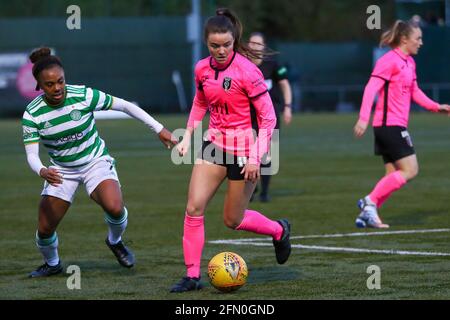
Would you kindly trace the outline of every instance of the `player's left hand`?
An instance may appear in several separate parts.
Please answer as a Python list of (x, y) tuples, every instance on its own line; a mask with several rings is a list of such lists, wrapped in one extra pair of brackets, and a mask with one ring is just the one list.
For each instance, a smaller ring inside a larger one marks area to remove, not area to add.
[(254, 183), (259, 179), (260, 173), (260, 166), (255, 164), (246, 163), (244, 167), (240, 173), (243, 174), (244, 174), (244, 180), (246, 181), (250, 181), (253, 183)]
[(283, 118), (286, 125), (289, 125), (291, 123), (292, 119), (292, 109), (289, 107), (285, 107), (283, 113)]
[(363, 136), (367, 129), (368, 125), (369, 124), (361, 120), (358, 120), (353, 129), (354, 135), (356, 138), (360, 138)]
[(177, 139), (173, 136), (171, 132), (164, 128), (163, 128), (159, 134), (158, 135), (161, 142), (169, 149), (170, 149), (178, 143)]

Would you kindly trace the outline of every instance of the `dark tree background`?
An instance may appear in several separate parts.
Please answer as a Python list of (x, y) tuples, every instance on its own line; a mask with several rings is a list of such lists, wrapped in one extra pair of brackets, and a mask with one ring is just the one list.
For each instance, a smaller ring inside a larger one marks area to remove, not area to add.
[[(214, 14), (215, 8), (225, 6), (236, 12), (243, 22), (247, 34), (254, 30), (262, 31), (271, 38), (286, 41), (330, 41), (377, 40), (380, 32), (375, 32), (366, 28), (366, 21), (369, 16), (366, 12), (368, 5), (378, 5), (381, 9), (382, 28), (387, 27), (395, 19), (395, 0), (389, 0), (251, 0), (247, 1), (239, 0), (202, 0), (202, 14), (206, 16)], [(119, 16), (140, 16), (185, 15), (190, 12), (191, 0), (39, 0), (0, 0), (0, 17), (43, 17), (66, 16), (66, 8), (73, 3), (81, 7), (83, 17)]]

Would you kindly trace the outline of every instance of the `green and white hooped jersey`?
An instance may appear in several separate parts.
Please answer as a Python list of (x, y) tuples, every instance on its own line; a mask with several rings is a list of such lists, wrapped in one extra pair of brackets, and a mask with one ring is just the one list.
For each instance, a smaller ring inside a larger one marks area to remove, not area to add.
[(64, 167), (77, 167), (85, 165), (91, 162), (91, 161), (104, 155), (108, 155), (108, 151), (103, 140), (99, 136), (97, 131), (93, 112), (101, 110), (107, 110), (111, 108), (113, 100), (112, 96), (95, 89), (84, 87), (86, 86), (66, 85), (66, 96), (64, 102), (57, 106), (51, 106), (46, 103), (43, 94), (36, 98), (28, 105), (22, 119), (23, 133), (23, 141), (25, 144), (34, 143), (41, 141), (46, 148), (53, 164)]

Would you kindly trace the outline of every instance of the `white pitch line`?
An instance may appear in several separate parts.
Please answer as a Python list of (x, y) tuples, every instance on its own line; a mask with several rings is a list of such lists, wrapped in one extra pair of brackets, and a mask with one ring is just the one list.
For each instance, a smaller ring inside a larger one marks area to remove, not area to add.
[[(303, 245), (293, 244), (292, 247), (295, 248), (305, 249), (312, 250), (317, 250), (339, 252), (364, 253), (376, 253), (380, 254), (403, 255), (430, 256), (450, 256), (450, 253), (433, 252), (419, 251), (410, 251), (390, 249), (373, 249), (357, 248), (337, 247), (321, 246), (307, 245)], [(223, 240), (220, 240), (213, 242), (217, 244), (223, 243), (235, 245), (240, 245), (263, 246), (272, 246), (272, 243), (264, 243), (260, 242), (254, 243), (246, 241), (236, 241), (232, 242)]]
[[(406, 234), (434, 233), (450, 232), (450, 229), (433, 229), (411, 230), (390, 231), (372, 232), (360, 232), (354, 233), (332, 234), (315, 235), (297, 236), (291, 236), (290, 239), (303, 239), (326, 238), (335, 238), (348, 237), (371, 236), (391, 235)], [(240, 238), (242, 239), (221, 240), (217, 240), (209, 241), (209, 243), (218, 243), (222, 244), (236, 242), (234, 241), (245, 242), (256, 242), (273, 240), (270, 238)]]
[(291, 246), (295, 248), (300, 248), (314, 250), (321, 250), (339, 252), (344, 252), (367, 253), (377, 253), (381, 254), (404, 255), (408, 255), (429, 256), (450, 256), (450, 253), (433, 252), (415, 251), (397, 250), (393, 249), (388, 250), (382, 249), (369, 249), (355, 248), (337, 247), (317, 246), (295, 245)]

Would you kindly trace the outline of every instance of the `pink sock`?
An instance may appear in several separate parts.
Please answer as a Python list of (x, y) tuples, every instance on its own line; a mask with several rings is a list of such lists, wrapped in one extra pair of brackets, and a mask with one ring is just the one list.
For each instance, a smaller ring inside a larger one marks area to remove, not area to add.
[(377, 183), (375, 187), (369, 195), (370, 199), (379, 207), (387, 200), (392, 193), (400, 188), (407, 183), (406, 179), (402, 175), (399, 170), (392, 173), (384, 177)]
[(268, 235), (272, 236), (276, 240), (278, 240), (282, 237), (283, 229), (279, 223), (275, 221), (269, 219), (260, 213), (256, 211), (252, 210), (245, 210), (244, 217), (241, 223), (235, 230), (241, 230), (250, 231), (259, 234)]
[(380, 198), (378, 203), (377, 208), (380, 208), (384, 203), (390, 196), (392, 194), (388, 194), (384, 196), (385, 197)]
[(202, 252), (204, 244), (205, 239), (204, 228), (204, 216), (193, 217), (186, 214), (184, 222), (183, 248), (185, 264), (187, 269), (187, 277), (200, 277), (200, 268)]

